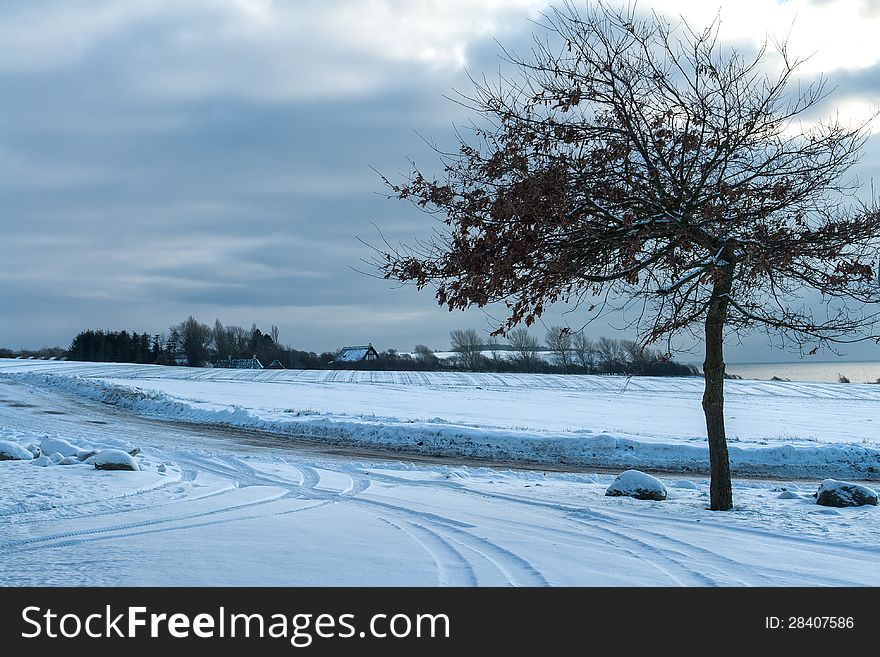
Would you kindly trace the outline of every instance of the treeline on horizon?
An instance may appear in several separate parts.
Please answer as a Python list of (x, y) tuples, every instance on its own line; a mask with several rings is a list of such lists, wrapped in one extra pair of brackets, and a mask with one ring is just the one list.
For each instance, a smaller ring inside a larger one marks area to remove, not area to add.
[(191, 317), (160, 334), (87, 329), (76, 335), (68, 349), (54, 348), (18, 351), (0, 348), (0, 357), (65, 358), (78, 361), (171, 365), (207, 366), (224, 360), (258, 358), (264, 367), (277, 360), (285, 369), (351, 369), (380, 370), (508, 372), (584, 374), (614, 374), (644, 376), (690, 376), (700, 374), (695, 366), (674, 361), (655, 350), (642, 348), (635, 341), (602, 337), (594, 340), (580, 333), (573, 333), (562, 327), (550, 327), (546, 332), (543, 345), (527, 329), (521, 328), (509, 332), (505, 342), (483, 336), (474, 329), (457, 330), (450, 333), (450, 357), (440, 358), (426, 345), (417, 345), (411, 354), (391, 349), (379, 352), (375, 360), (355, 362), (335, 362), (336, 352), (302, 351), (280, 343), (278, 327), (274, 325), (265, 333), (254, 324), (248, 329), (234, 325), (224, 325), (217, 319), (212, 327)]

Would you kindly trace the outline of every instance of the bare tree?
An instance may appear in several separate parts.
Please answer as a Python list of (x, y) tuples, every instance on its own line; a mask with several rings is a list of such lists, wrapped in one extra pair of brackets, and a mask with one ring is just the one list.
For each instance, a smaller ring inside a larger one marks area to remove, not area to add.
[(212, 332), (213, 345), (218, 359), (223, 360), (231, 357), (234, 351), (234, 346), (229, 332), (219, 319), (215, 319), (215, 323)]
[(710, 508), (723, 511), (733, 506), (723, 409), (724, 337), (757, 329), (809, 353), (830, 344), (876, 337), (878, 291), (873, 268), (880, 234), (877, 210), (859, 204), (845, 173), (857, 160), (866, 138), (865, 127), (809, 121), (827, 95), (822, 79), (811, 85), (792, 84), (799, 62), (780, 44), (777, 73), (770, 74), (764, 48), (751, 58), (717, 41), (717, 23), (702, 32), (653, 16), (642, 20), (631, 10), (613, 11), (600, 4), (581, 12), (569, 3), (547, 15), (528, 59), (504, 51), (516, 73), (492, 83), (476, 80), (473, 94), (460, 98), (477, 116), (470, 142), (463, 135), (457, 153), (442, 155), (444, 176), (437, 178), (415, 171), (404, 183), (390, 184), (390, 196), (410, 201), (441, 220), (433, 237), (409, 246), (386, 246), (375, 263), (387, 278), (435, 286), (437, 302), (454, 310), (504, 301), (509, 312), (499, 334), (522, 322), (529, 325), (556, 301), (581, 302), (588, 320), (615, 305), (627, 307), (640, 343), (666, 342), (667, 352), (679, 334), (695, 336), (705, 344), (703, 411), (706, 419), (711, 473)]
[(533, 372), (539, 369), (541, 363), (538, 353), (541, 346), (537, 339), (532, 336), (526, 328), (522, 327), (507, 331), (507, 338), (509, 343), (516, 353), (515, 359), (519, 367), (523, 369), (527, 372)]
[(436, 369), (439, 364), (439, 360), (431, 349), (425, 345), (419, 344), (414, 347), (415, 360), (423, 367), (427, 369)]
[(501, 348), (501, 344), (499, 340), (496, 336), (490, 336), (486, 341), (486, 348), (490, 353), (492, 371), (503, 371), (506, 358), (504, 357), (505, 351)]
[(626, 355), (619, 341), (612, 338), (603, 337), (599, 338), (596, 344), (596, 350), (598, 361), (598, 366), (600, 371), (609, 372), (627, 372), (627, 360)]
[(569, 372), (573, 364), (575, 355), (574, 350), (573, 337), (570, 330), (566, 327), (558, 326), (552, 326), (546, 331), (545, 338), (546, 345), (552, 354), (556, 365), (563, 368), (565, 372)]
[(482, 354), (483, 341), (477, 331), (473, 329), (467, 329), (463, 330), (455, 330), (450, 333), (451, 345), (452, 351), (456, 353), (455, 359), (458, 366), (464, 370), (478, 371), (482, 369), (484, 358)]
[(573, 342), (573, 350), (576, 361), (586, 373), (592, 372), (595, 368), (596, 348), (592, 340), (581, 331), (573, 335), (572, 344)]
[(207, 361), (210, 355), (209, 349), (213, 340), (213, 333), (211, 327), (190, 316), (184, 321), (169, 329), (169, 342), (177, 352), (181, 352), (186, 355), (190, 366), (197, 367), (204, 365)]
[(644, 374), (650, 365), (659, 360), (659, 355), (656, 350), (650, 349), (636, 341), (625, 339), (620, 341), (620, 347), (624, 355), (625, 362), (627, 363), (629, 373), (634, 374)]

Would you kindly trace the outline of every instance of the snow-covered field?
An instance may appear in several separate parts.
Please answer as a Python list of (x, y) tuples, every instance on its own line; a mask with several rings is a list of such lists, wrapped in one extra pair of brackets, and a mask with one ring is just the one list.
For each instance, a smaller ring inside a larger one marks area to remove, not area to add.
[[(880, 585), (880, 524), (878, 507), (835, 509), (817, 506), (812, 495), (822, 477), (870, 481), (880, 476), (880, 446), (872, 427), (880, 421), (880, 386), (730, 381), (727, 407), (734, 468), (768, 478), (736, 480), (734, 512), (708, 512), (699, 379), (627, 379), (613, 377), (320, 371), (246, 371), (0, 360), (0, 438), (27, 447), (48, 438), (68, 440), (82, 450), (140, 448), (138, 472), (100, 471), (88, 464), (37, 466), (31, 461), (0, 461), (0, 584), (14, 585)], [(665, 502), (603, 496), (617, 469), (653, 467), (669, 491)], [(532, 464), (533, 470), (510, 469), (518, 462)]]

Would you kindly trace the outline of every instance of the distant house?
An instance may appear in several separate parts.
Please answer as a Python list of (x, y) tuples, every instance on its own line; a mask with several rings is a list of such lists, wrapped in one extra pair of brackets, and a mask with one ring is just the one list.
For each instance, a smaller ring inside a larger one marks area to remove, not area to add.
[(266, 369), (285, 369), (282, 363), (277, 359), (275, 359), (268, 365)]
[(255, 356), (251, 358), (241, 359), (233, 359), (230, 357), (224, 360), (215, 361), (212, 365), (216, 368), (243, 369), (264, 369), (264, 367), (260, 361)]
[(373, 346), (370, 344), (366, 346), (351, 346), (342, 348), (337, 354), (334, 361), (338, 363), (345, 362), (359, 362), (376, 360), (378, 357), (378, 353)]

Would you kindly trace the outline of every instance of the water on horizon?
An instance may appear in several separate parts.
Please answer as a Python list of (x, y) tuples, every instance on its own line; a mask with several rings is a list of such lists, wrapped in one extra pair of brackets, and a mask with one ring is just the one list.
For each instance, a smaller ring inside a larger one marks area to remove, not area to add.
[(880, 361), (836, 361), (820, 362), (806, 360), (802, 361), (779, 363), (727, 363), (726, 373), (738, 375), (744, 379), (771, 380), (774, 376), (792, 381), (813, 382), (837, 382), (840, 375), (844, 376), (852, 383), (876, 383), (880, 377)]

